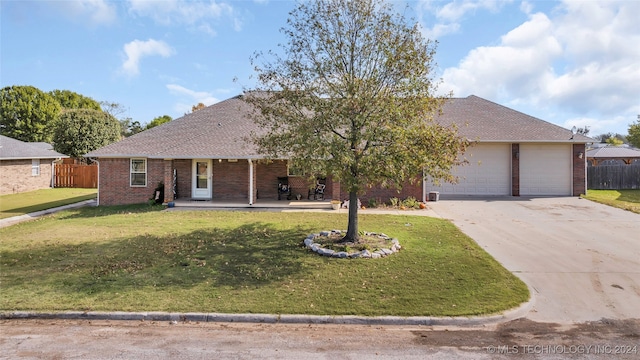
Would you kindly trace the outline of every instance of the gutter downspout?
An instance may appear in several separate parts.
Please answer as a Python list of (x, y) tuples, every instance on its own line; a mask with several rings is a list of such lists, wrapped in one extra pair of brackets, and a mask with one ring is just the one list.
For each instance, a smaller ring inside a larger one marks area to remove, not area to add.
[(249, 169), (249, 205), (252, 206), (253, 204), (253, 190), (254, 186), (253, 181), (254, 175), (253, 164), (251, 159), (248, 159)]

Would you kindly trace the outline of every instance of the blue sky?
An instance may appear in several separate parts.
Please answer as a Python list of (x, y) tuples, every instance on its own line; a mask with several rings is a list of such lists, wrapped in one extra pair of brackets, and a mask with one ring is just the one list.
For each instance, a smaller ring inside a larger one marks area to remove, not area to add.
[[(295, 3), (291, 1), (258, 0), (231, 1), (137, 0), (121, 1), (91, 0), (59, 1), (1, 0), (0, 85), (32, 85), (44, 91), (59, 89), (71, 90), (100, 101), (117, 102), (127, 109), (127, 116), (144, 124), (165, 114), (176, 118), (191, 110), (191, 106), (201, 102), (209, 105), (239, 94), (253, 84), (250, 57), (256, 51), (275, 49), (284, 40), (279, 31)], [(436, 58), (442, 90), (452, 90), (455, 97), (479, 96), (567, 128), (589, 126), (593, 135), (609, 132), (626, 133), (629, 124), (635, 122), (640, 111), (640, 1), (507, 1), (489, 0), (421, 1), (393, 2), (401, 11), (407, 3), (426, 36), (439, 41)]]

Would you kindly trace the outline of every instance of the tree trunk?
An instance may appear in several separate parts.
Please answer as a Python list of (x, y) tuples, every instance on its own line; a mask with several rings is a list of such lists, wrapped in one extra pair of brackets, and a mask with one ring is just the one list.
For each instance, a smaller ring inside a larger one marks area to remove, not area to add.
[(358, 226), (358, 201), (357, 192), (352, 191), (349, 193), (348, 224), (347, 233), (342, 240), (344, 242), (352, 242), (356, 243), (359, 239)]

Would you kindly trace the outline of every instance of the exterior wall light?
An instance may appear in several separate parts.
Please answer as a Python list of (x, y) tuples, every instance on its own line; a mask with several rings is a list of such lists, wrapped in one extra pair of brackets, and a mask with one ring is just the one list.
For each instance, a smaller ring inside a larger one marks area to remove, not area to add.
[(579, 152), (578, 154), (578, 158), (581, 159), (583, 158), (584, 154), (583, 152)]

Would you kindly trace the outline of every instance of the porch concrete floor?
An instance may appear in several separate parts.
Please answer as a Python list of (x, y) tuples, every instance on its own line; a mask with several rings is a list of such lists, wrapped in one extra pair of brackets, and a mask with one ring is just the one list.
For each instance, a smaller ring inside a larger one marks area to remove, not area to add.
[(255, 201), (253, 205), (249, 205), (247, 200), (221, 200), (217, 199), (211, 200), (202, 200), (178, 199), (174, 201), (174, 207), (168, 209), (214, 209), (261, 209), (259, 210), (275, 209), (281, 211), (288, 209), (294, 210), (298, 210), (333, 211), (329, 200), (319, 201), (321, 200), (308, 200), (304, 199), (300, 200), (277, 200), (259, 199)]

